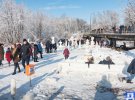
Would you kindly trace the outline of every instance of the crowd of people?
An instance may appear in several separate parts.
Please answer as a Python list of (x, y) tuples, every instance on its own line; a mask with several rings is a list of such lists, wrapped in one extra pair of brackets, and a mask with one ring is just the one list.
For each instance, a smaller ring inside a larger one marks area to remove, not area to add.
[[(14, 65), (14, 73), (13, 71), (12, 75), (15, 75), (18, 68), (18, 73), (22, 72), (21, 71), (19, 63), (21, 60), (22, 64), (22, 65), (24, 69), (24, 74), (25, 72), (25, 66), (28, 65), (29, 65), (31, 56), (34, 62), (38, 62), (38, 57), (39, 59), (38, 55), (39, 53), (41, 60), (43, 57), (43, 48), (40, 41), (39, 41), (35, 43), (31, 43), (31, 44), (25, 39), (23, 39), (23, 43), (21, 45), (20, 43), (16, 44), (12, 44), (10, 48), (9, 46), (4, 54), (4, 45), (0, 43), (0, 66), (3, 66), (2, 60), (3, 62), (4, 58), (5, 57), (10, 67), (11, 61), (13, 61)], [(132, 80), (135, 76), (135, 59), (133, 59), (128, 67), (127, 72), (130, 73), (130, 76), (126, 78), (124, 77), (123, 79), (127, 80), (127, 83), (133, 83), (131, 82)], [(50, 44), (52, 43), (48, 41), (47, 43), (46, 41), (46, 47), (45, 49), (46, 53), (51, 53), (53, 51), (55, 52), (57, 49), (56, 43), (54, 44)], [(68, 48), (66, 46), (63, 52), (63, 54), (65, 58), (65, 60), (69, 58), (70, 52)], [(100, 41), (99, 44), (101, 44)], [(95, 42), (97, 42), (96, 40)], [(108, 62), (107, 63), (108, 65)]]
[(51, 43), (51, 41), (50, 40), (46, 41), (46, 45), (45, 43), (46, 49), (45, 48), (46, 52), (46, 53), (50, 53), (58, 51), (57, 50), (57, 44), (55, 43)]
[(95, 33), (116, 33), (120, 34), (125, 33), (134, 33), (134, 27), (129, 25), (130, 26), (123, 25), (119, 25), (121, 26), (116, 26), (109, 28), (100, 28), (94, 29), (90, 32)]
[[(34, 62), (38, 62), (38, 60), (39, 56), (42, 60), (43, 56), (43, 48), (40, 41), (38, 41), (35, 43), (30, 43), (25, 39), (23, 39), (23, 43), (12, 44), (11, 47), (8, 47), (5, 53), (4, 48), (4, 44), (1, 43), (0, 46), (0, 66), (3, 66), (2, 60), (3, 62), (5, 56), (5, 60), (6, 59), (9, 66), (11, 66), (11, 61), (13, 61), (14, 65), (14, 72), (11, 74), (14, 75), (17, 73), (17, 68), (19, 73), (20, 71), (21, 73), (21, 71), (19, 63), (21, 60), (22, 64), (22, 65), (24, 69), (24, 74), (25, 72), (25, 66), (28, 65), (29, 65), (30, 59), (31, 58), (32, 58)], [(48, 53), (56, 52), (57, 51), (57, 47), (56, 43), (52, 44), (51, 41), (47, 41), (45, 45), (45, 52)], [(63, 52), (63, 54), (66, 60), (67, 58), (68, 60), (69, 55), (69, 51), (68, 48), (65, 48)]]
[(43, 58), (42, 53), (43, 53), (43, 49), (41, 45), (40, 40), (39, 42), (30, 44), (26, 39), (23, 39), (23, 44), (17, 43), (19, 44), (12, 44), (10, 48), (9, 46), (6, 51), (6, 53), (4, 53), (4, 49), (3, 44), (0, 44), (0, 66), (3, 66), (2, 62), (4, 59), (4, 55), (9, 65), (9, 67), (11, 62), (13, 59), (14, 65), (14, 71), (12, 75), (15, 75), (16, 73), (17, 68), (19, 73), (20, 72), (21, 72), (19, 64), (20, 61), (22, 61), (22, 65), (24, 68), (24, 74), (25, 72), (25, 66), (28, 65), (29, 65), (30, 60), (31, 56), (32, 58), (34, 61), (34, 62), (38, 62), (38, 54), (40, 54), (40, 57)]

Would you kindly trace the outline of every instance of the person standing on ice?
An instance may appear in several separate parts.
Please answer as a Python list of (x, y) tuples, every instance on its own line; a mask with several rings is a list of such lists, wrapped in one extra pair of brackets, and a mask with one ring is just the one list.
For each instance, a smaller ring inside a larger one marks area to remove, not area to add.
[(10, 67), (10, 63), (12, 59), (12, 54), (10, 48), (7, 48), (7, 50), (5, 56), (6, 59)]
[(12, 55), (12, 56), (14, 64), (14, 71), (12, 75), (15, 75), (16, 73), (16, 72), (17, 67), (19, 71), (17, 72), (21, 72), (19, 65), (19, 63), (18, 63), (20, 60), (20, 54), (19, 45), (17, 48), (15, 43), (13, 46), (12, 44), (12, 51), (11, 49)]
[(2, 64), (2, 60), (4, 60), (4, 51), (3, 44), (0, 44), (0, 66), (4, 65)]
[[(29, 65), (30, 59), (30, 58), (32, 51), (31, 46), (26, 39), (23, 39), (23, 44), (21, 48), (21, 52), (22, 60), (22, 64), (24, 68), (24, 69), (25, 70), (25, 61), (27, 65)], [(26, 72), (24, 71), (24, 73)]]
[(132, 80), (135, 76), (135, 57), (131, 62), (129, 66), (128, 67), (127, 71), (130, 75), (131, 76), (127, 77), (127, 83), (133, 83), (131, 82)]
[(40, 53), (40, 57), (43, 58), (42, 53), (43, 53), (43, 49), (40, 42), (39, 41), (37, 45), (38, 47), (38, 52)]
[(66, 46), (63, 52), (63, 54), (65, 58), (65, 60), (68, 59), (70, 53), (67, 47)]

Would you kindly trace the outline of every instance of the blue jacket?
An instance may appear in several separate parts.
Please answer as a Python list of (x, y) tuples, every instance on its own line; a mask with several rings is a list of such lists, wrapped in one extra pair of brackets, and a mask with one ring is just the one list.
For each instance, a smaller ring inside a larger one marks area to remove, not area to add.
[(41, 52), (43, 51), (43, 49), (40, 43), (38, 43), (38, 51)]

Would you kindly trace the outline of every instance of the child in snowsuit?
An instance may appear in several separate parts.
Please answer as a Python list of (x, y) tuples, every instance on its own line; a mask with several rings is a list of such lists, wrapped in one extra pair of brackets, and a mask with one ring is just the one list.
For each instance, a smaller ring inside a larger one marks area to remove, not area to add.
[(12, 59), (12, 54), (10, 48), (7, 48), (7, 50), (5, 56), (7, 61), (10, 67), (10, 63)]
[(69, 48), (65, 48), (63, 52), (63, 54), (65, 58), (65, 60), (68, 59), (70, 53), (68, 49)]

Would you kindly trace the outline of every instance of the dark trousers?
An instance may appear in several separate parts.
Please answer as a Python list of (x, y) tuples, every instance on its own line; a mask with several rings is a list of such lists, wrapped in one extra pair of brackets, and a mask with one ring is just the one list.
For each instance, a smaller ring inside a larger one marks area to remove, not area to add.
[(32, 58), (33, 59), (34, 59), (33, 52), (31, 56)]
[(22, 60), (22, 64), (25, 70), (25, 61), (28, 66), (30, 61), (30, 56), (25, 56), (27, 57), (23, 57)]
[(34, 59), (33, 57), (35, 63), (36, 62), (37, 62), (38, 57), (37, 54), (34, 54)]
[(2, 60), (0, 60), (0, 67), (2, 64)]
[(16, 69), (18, 68), (19, 72), (21, 71), (19, 65), (18, 61), (17, 63), (14, 63), (14, 73), (16, 73)]
[(51, 53), (50, 52), (49, 48), (46, 48), (47, 53)]
[(65, 60), (68, 59), (69, 56), (67, 55), (65, 55)]
[(8, 62), (8, 63), (10, 67), (10, 62)]
[(90, 66), (91, 62), (86, 62), (84, 63), (88, 64), (88, 69)]
[(41, 59), (42, 57), (43, 59), (42, 52), (43, 51), (39, 51)]

